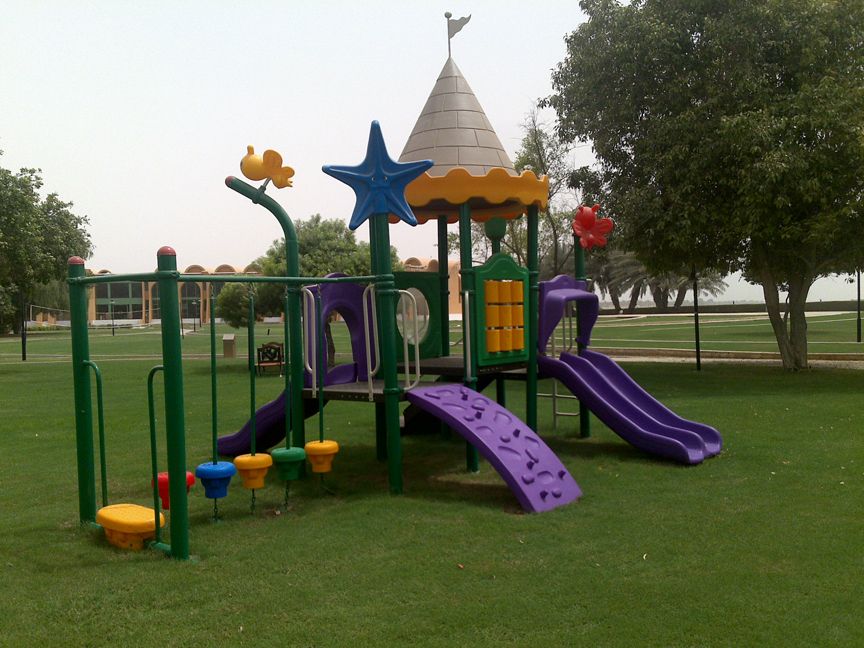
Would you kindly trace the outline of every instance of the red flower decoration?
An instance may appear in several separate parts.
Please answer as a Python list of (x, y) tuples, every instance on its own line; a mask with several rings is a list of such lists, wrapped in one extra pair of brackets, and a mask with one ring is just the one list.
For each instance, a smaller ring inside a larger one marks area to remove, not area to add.
[(590, 249), (595, 246), (603, 247), (607, 244), (607, 240), (606, 236), (612, 231), (614, 224), (610, 218), (597, 218), (597, 213), (600, 208), (600, 204), (596, 204), (590, 208), (584, 205), (580, 206), (577, 210), (572, 225), (574, 234), (579, 237), (580, 246), (584, 249)]

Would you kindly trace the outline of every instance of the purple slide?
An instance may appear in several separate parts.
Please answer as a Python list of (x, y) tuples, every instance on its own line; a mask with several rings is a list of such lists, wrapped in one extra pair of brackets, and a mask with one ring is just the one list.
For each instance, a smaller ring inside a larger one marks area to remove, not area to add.
[(501, 475), (523, 508), (530, 512), (544, 512), (571, 502), (581, 497), (581, 490), (573, 478), (550, 448), (525, 424), (512, 413), (474, 390), (455, 384), (441, 384), (432, 386), (416, 388), (407, 393), (407, 398), (412, 404), (442, 420), (452, 429), (460, 433)]
[[(606, 355), (588, 350), (584, 350), (581, 356), (595, 367), (616, 389), (641, 410), (660, 423), (673, 427), (691, 431), (699, 435), (705, 447), (705, 458), (719, 454), (722, 447), (722, 438), (718, 431), (712, 427), (705, 424), (684, 419), (668, 408), (648, 393), (634, 380), (613, 360)], [(571, 354), (565, 354), (562, 358), (566, 363), (570, 360)]]
[(625, 440), (641, 450), (688, 464), (698, 464), (707, 457), (706, 446), (701, 436), (693, 431), (658, 421), (642, 410), (617, 389), (604, 373), (583, 357), (565, 353), (561, 360), (545, 356), (538, 356), (539, 375), (558, 379), (610, 428)]
[[(285, 395), (284, 390), (278, 397), (258, 409), (255, 414), (256, 430), (256, 450), (264, 451), (280, 442), (285, 436)], [(217, 448), (220, 455), (234, 457), (251, 451), (251, 419), (237, 432), (231, 435), (220, 437), (217, 442)], [(304, 419), (318, 412), (317, 400), (304, 400)]]
[(591, 332), (599, 313), (599, 298), (588, 290), (585, 282), (566, 275), (559, 275), (553, 279), (539, 283), (538, 366), (541, 376), (558, 379), (611, 429), (624, 439), (641, 450), (687, 464), (696, 464), (720, 452), (722, 445), (721, 435), (710, 426), (684, 419), (667, 408), (645, 391), (619, 366), (607, 356), (584, 349), (579, 356), (564, 352), (559, 359), (545, 355), (547, 346), (569, 302), (575, 303), (580, 324), (576, 341), (585, 347), (589, 345)]

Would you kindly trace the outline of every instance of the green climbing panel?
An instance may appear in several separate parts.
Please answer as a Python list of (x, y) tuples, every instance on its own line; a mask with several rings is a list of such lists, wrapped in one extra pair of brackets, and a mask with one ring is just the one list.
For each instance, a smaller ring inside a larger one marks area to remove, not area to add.
[(476, 278), (476, 304), (477, 322), (475, 338), (478, 346), (478, 362), (480, 366), (486, 366), (527, 361), (527, 344), (528, 270), (514, 262), (509, 255), (498, 253), (489, 258), (486, 263), (474, 269)]

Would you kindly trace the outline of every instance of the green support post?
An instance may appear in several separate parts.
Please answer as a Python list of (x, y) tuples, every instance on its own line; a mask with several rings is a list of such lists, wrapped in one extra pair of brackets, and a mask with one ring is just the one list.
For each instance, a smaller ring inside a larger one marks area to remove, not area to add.
[[(460, 267), (460, 273), (462, 277), (462, 311), (463, 355), (465, 368), (464, 385), (475, 391), (477, 387), (478, 355), (477, 332), (474, 327), (477, 320), (475, 315), (477, 306), (475, 302), (475, 279), (472, 256), (471, 211), (469, 203), (463, 203), (459, 208)], [(479, 472), (479, 455), (475, 447), (466, 442), (466, 469), (470, 472)], [(464, 295), (468, 294), (468, 306), (466, 310)]]
[[(437, 237), (438, 267), (440, 298), (440, 315), (441, 343), (440, 352), (442, 357), (448, 357), (450, 353), (450, 333), (449, 288), (449, 265), (447, 231), (448, 223), (446, 215), (439, 215), (437, 222)], [(445, 422), (441, 421), (439, 426), (442, 436), (446, 437), (449, 433), (449, 428)]]
[[(575, 278), (580, 281), (586, 281), (585, 256), (585, 252), (579, 242), (579, 238), (574, 233), (574, 248)], [(590, 427), (590, 412), (580, 398), (579, 405), (580, 438), (588, 438), (591, 436)], [(583, 323), (579, 313), (578, 304), (577, 307), (577, 336), (581, 336)], [(577, 342), (577, 354), (581, 355), (586, 347), (581, 342)]]
[(257, 422), (256, 411), (256, 377), (255, 354), (255, 314), (254, 295), (251, 284), (248, 291), (247, 318), (247, 366), (249, 374), (250, 412), (249, 416), (250, 432), (250, 454), (255, 456), (256, 452), (257, 432), (256, 426)]
[[(92, 398), (88, 362), (89, 362), (88, 311), (87, 285), (69, 282), (72, 349), (72, 359), (75, 413), (77, 464), (79, 503), (79, 517), (81, 524), (95, 523), (96, 509), (96, 495), (94, 459)], [(71, 257), (68, 261), (68, 279), (83, 278), (86, 274), (84, 260), (79, 257)]]
[[(286, 291), (283, 300), (283, 337), (285, 341), (286, 358), (285, 359), (286, 365), (283, 370), (284, 378), (284, 407), (285, 448), (291, 448), (293, 445), (293, 440), (291, 432), (293, 418), (291, 408), (292, 399), (291, 380), (292, 373), (291, 354), (291, 335), (289, 318), (290, 304), (288, 288), (286, 285)], [(301, 470), (305, 470), (305, 463)]]
[(157, 254), (158, 279), (161, 314), (162, 349), (164, 372), (164, 389), (167, 461), (169, 477), (169, 494), (171, 502), (170, 544), (172, 558), (189, 559), (189, 516), (187, 498), (186, 469), (184, 393), (183, 386), (180, 307), (178, 292), (178, 276), (175, 251), (167, 246), (160, 249)]
[(450, 350), (449, 290), (449, 267), (447, 233), (447, 216), (441, 215), (437, 219), (438, 251), (438, 268), (441, 303), (440, 316), (442, 336), (441, 343), (441, 353), (444, 357), (449, 356)]
[[(397, 307), (397, 295), (390, 256), (389, 224), (387, 214), (373, 214), (370, 219), (371, 238), (375, 242), (371, 245), (372, 259), (372, 273), (382, 277), (376, 285), (378, 316), (381, 371), (384, 381), (384, 399), (383, 410), (390, 491), (394, 494), (401, 494), (403, 489), (401, 433), (399, 423), (399, 406), (402, 390), (398, 385), (395, 314)], [(376, 420), (380, 416), (376, 407)], [(381, 421), (376, 421), (376, 426), (380, 426)]]
[(211, 380), (211, 411), (212, 461), (215, 465), (218, 461), (218, 446), (217, 441), (218, 433), (217, 376), (215, 306), (213, 294), (213, 288), (212, 283), (208, 284), (209, 298), (210, 350)]
[(537, 394), (538, 390), (537, 352), (539, 292), (538, 279), (539, 274), (538, 261), (538, 246), (539, 208), (535, 203), (528, 207), (527, 214), (527, 233), (528, 245), (527, 256), (529, 277), (528, 282), (528, 315), (526, 319), (526, 326), (528, 330), (528, 362), (526, 370), (526, 424), (536, 432), (538, 428)]

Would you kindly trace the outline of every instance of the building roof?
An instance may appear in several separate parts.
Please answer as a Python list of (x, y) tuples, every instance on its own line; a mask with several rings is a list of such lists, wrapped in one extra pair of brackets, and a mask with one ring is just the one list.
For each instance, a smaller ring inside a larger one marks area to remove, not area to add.
[(514, 166), (472, 90), (452, 58), (447, 59), (399, 159), (402, 162), (432, 159), (436, 164), (426, 172), (431, 176), (442, 176), (455, 167), (462, 167), (473, 175), (484, 176), (493, 168), (503, 168), (515, 176)]

